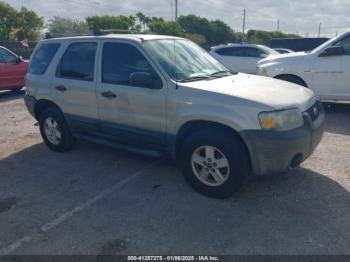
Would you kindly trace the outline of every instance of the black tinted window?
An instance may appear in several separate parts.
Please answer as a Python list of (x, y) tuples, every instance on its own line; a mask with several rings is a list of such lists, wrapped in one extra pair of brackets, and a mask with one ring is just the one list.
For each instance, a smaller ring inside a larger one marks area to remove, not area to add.
[(102, 72), (102, 81), (108, 83), (120, 84), (125, 85), (131, 85), (129, 81), (130, 75), (135, 72), (146, 72), (152, 75), (156, 85), (159, 87), (161, 86), (160, 80), (150, 64), (138, 49), (132, 45), (120, 43), (105, 43), (103, 49)]
[(245, 50), (246, 57), (262, 57), (263, 53), (264, 54), (266, 53), (261, 50), (257, 48), (250, 47), (246, 47)]
[(344, 48), (345, 52), (346, 55), (350, 55), (350, 37), (347, 37), (343, 39), (336, 43), (334, 46), (340, 46)]
[(216, 51), (216, 53), (217, 53), (224, 56), (241, 56), (241, 57), (245, 56), (244, 49), (245, 48), (237, 47), (226, 47), (228, 48), (223, 48)]
[(16, 61), (17, 61), (17, 57), (11, 53), (6, 50), (2, 48), (0, 48), (0, 63), (12, 63)]
[(97, 43), (87, 42), (82, 43), (74, 43), (69, 46), (65, 52), (58, 67), (57, 72), (58, 77), (75, 79), (80, 80), (89, 81), (93, 81), (94, 73), (95, 56), (96, 52)]
[(36, 50), (31, 59), (29, 71), (29, 73), (33, 74), (37, 74), (39, 75), (44, 74), (50, 63), (57, 51), (60, 45), (61, 44), (55, 43), (46, 43), (48, 44), (43, 44)]

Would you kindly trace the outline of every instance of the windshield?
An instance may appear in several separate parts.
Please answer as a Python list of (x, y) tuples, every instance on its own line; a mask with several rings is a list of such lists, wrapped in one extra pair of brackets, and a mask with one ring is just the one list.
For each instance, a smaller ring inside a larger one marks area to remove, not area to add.
[(266, 46), (258, 46), (266, 53), (272, 55), (280, 55), (280, 53), (275, 50), (270, 48)]
[(319, 46), (312, 50), (307, 52), (308, 53), (314, 53), (320, 51), (324, 48), (332, 43), (335, 39), (334, 37), (333, 39), (331, 39), (327, 41)]
[(344, 36), (348, 34), (349, 33), (345, 33), (343, 34), (342, 34), (329, 40), (317, 47), (311, 51), (309, 52), (314, 53), (315, 53), (320, 51), (324, 49), (326, 47), (330, 45), (334, 42), (335, 42), (339, 39), (343, 38)]
[(150, 40), (144, 42), (144, 47), (150, 54), (160, 65), (173, 80), (178, 81), (192, 81), (201, 80), (213, 76), (217, 76), (221, 74), (230, 74), (229, 70), (199, 46), (189, 40), (181, 39), (162, 39), (158, 40)]

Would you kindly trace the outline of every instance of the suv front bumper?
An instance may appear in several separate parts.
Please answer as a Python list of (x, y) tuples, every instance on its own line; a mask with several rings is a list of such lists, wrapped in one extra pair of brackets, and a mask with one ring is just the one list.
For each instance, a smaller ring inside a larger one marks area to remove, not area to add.
[(34, 97), (27, 94), (26, 94), (24, 98), (25, 104), (29, 113), (35, 118), (35, 110), (34, 112), (35, 105), (37, 101)]
[[(323, 133), (323, 128), (325, 117), (325, 112), (321, 103), (318, 101), (310, 109), (303, 113), (304, 123), (303, 127), (288, 131), (276, 131), (254, 130), (247, 130), (240, 132), (247, 145), (251, 160), (253, 174), (263, 176), (273, 174), (284, 173), (292, 167), (299, 165), (311, 155), (321, 140)], [(317, 116), (313, 115), (312, 112), (315, 106), (319, 112)]]

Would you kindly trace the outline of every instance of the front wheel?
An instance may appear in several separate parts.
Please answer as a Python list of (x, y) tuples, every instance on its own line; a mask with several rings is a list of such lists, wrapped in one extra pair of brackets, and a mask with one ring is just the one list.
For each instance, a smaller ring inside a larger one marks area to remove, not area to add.
[(73, 148), (74, 143), (74, 139), (72, 135), (68, 125), (61, 111), (54, 107), (50, 107), (41, 113), (39, 118), (40, 130), (41, 135), (44, 141), (49, 148), (53, 151), (60, 152), (68, 151)]
[(236, 192), (240, 188), (244, 181), (245, 176), (249, 171), (249, 158), (245, 147), (241, 140), (235, 135), (228, 132), (224, 132), (214, 129), (196, 133), (190, 136), (185, 142), (181, 151), (181, 164), (184, 176), (191, 186), (199, 192), (205, 195), (216, 198), (227, 198)]

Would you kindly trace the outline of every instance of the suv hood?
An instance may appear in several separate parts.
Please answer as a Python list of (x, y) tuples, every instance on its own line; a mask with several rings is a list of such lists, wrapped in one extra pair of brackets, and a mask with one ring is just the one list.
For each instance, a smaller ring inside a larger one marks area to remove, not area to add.
[(258, 62), (258, 66), (268, 63), (272, 62), (276, 62), (289, 60), (290, 61), (294, 60), (303, 59), (307, 56), (309, 55), (309, 53), (303, 52), (296, 52), (294, 53), (284, 54), (269, 56), (267, 58), (263, 59)]
[(236, 75), (211, 80), (207, 80), (185, 83), (178, 83), (180, 87), (194, 88), (213, 93), (230, 96), (262, 104), (274, 110), (293, 108), (299, 108), (303, 113), (315, 103), (316, 99), (313, 92), (310, 90), (301, 86), (284, 81), (279, 80), (266, 77), (245, 74), (240, 73)]

